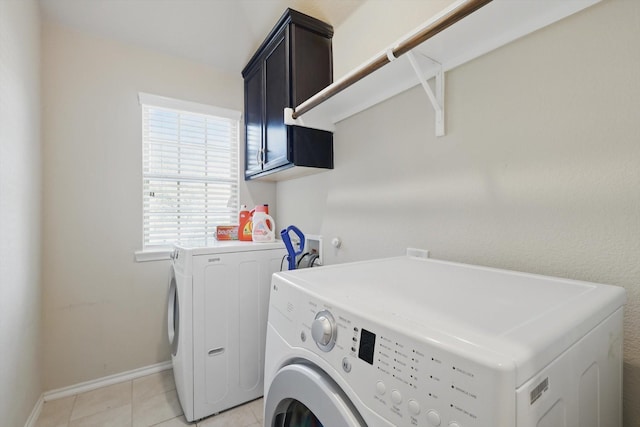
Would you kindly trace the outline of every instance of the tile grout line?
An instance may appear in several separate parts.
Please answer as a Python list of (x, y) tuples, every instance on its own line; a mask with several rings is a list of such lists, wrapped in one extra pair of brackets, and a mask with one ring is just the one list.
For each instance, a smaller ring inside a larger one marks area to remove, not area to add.
[[(162, 371), (160, 371), (137, 378), (131, 379), (108, 385), (69, 396), (68, 397), (72, 398), (71, 408), (65, 418), (65, 427), (68, 427), (73, 422), (82, 418), (93, 416), (106, 411), (115, 409), (118, 407), (106, 408), (98, 413), (85, 415), (74, 419), (74, 414), (78, 407), (78, 399), (79, 395), (102, 389), (119, 384), (129, 382), (130, 396), (128, 403), (130, 406), (130, 415), (129, 415), (131, 426), (134, 422), (134, 381), (152, 375), (162, 375)], [(172, 380), (172, 384), (167, 388), (161, 387), (161, 389), (145, 397), (146, 400), (157, 396), (174, 392), (177, 394), (177, 389)], [(157, 422), (160, 424), (174, 418), (179, 418), (182, 414)], [(39, 414), (38, 418), (35, 422), (37, 423), (43, 414)], [(51, 400), (51, 402), (61, 399), (63, 397)], [(160, 383), (163, 386), (167, 384), (164, 381)], [(43, 405), (47, 403), (48, 402), (44, 402)]]
[(134, 404), (133, 399), (134, 401), (133, 394), (134, 381), (132, 378), (131, 383), (131, 387), (130, 392), (131, 390), (130, 399), (130, 425), (133, 426), (133, 410), (134, 412), (133, 406)]
[(78, 399), (80, 395), (95, 392), (114, 386), (119, 385), (123, 385), (127, 382), (132, 380), (126, 380), (118, 383), (107, 385), (106, 386), (84, 392), (74, 395), (74, 402), (67, 427), (74, 422), (78, 422), (80, 420), (97, 416), (106, 412), (112, 411), (123, 407), (127, 405), (127, 404), (132, 405), (132, 401), (130, 401), (121, 405), (107, 406), (96, 412), (85, 414), (76, 418), (72, 417), (74, 413), (77, 408)]
[(76, 394), (77, 395), (73, 395), (73, 405), (72, 403), (71, 409), (68, 416), (67, 425), (68, 426), (71, 424), (73, 412), (76, 406), (77, 400), (78, 395)]
[[(106, 411), (114, 410), (127, 404), (130, 405), (128, 418), (131, 426), (135, 425), (135, 406), (134, 398), (137, 382), (147, 376), (158, 375), (164, 377), (163, 372), (158, 372), (142, 377), (121, 381), (120, 384), (130, 390), (130, 395), (128, 401), (121, 401), (122, 405), (118, 405), (110, 407), (106, 407), (102, 410), (95, 413), (82, 415), (78, 412), (84, 404), (79, 396), (117, 385), (118, 383), (110, 384), (97, 388), (68, 396), (72, 402), (69, 405), (60, 427), (69, 427), (83, 418), (96, 416)], [(177, 395), (177, 389), (174, 382), (166, 379), (168, 378), (158, 378), (157, 384), (147, 391), (154, 391), (140, 400), (143, 402), (147, 399), (151, 399), (158, 396), (167, 395), (172, 393)], [(153, 425), (161, 424), (174, 419), (179, 419), (184, 416), (182, 410), (179, 414), (174, 414), (166, 419), (160, 420), (156, 420)], [(245, 410), (249, 410), (251, 419), (255, 421), (247, 425), (252, 426), (260, 421), (255, 413), (246, 406)], [(126, 386), (125, 382), (129, 382), (129, 387)], [(61, 399), (52, 399), (51, 402)], [(41, 414), (38, 418), (40, 420)]]

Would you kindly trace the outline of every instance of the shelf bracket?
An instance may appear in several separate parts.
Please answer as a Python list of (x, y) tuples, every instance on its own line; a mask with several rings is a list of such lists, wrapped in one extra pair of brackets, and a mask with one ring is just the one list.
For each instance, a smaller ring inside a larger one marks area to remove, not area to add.
[(422, 55), (421, 56), (431, 62), (435, 71), (433, 74), (435, 81), (434, 85), (435, 89), (435, 94), (416, 58), (413, 52), (410, 51), (405, 54), (410, 63), (429, 99), (435, 111), (435, 136), (445, 136), (444, 107), (444, 73), (442, 69), (442, 65), (438, 62), (426, 56)]
[(293, 125), (323, 130), (331, 132), (335, 132), (335, 125), (327, 119), (321, 118), (315, 118), (311, 112), (303, 117), (293, 118), (293, 114), (294, 110), (288, 107), (284, 107), (284, 125)]

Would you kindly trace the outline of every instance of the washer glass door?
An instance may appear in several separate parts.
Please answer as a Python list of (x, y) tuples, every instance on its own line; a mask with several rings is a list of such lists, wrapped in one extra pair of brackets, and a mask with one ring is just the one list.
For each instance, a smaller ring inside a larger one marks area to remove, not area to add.
[(297, 400), (292, 400), (289, 404), (285, 412), (281, 414), (278, 414), (276, 425), (284, 427), (324, 427), (318, 419), (305, 405)]
[(293, 364), (281, 368), (274, 377), (269, 386), (265, 399), (265, 427), (366, 427), (366, 424), (354, 406), (340, 387), (323, 371), (313, 366), (306, 364)]
[(177, 355), (179, 340), (179, 324), (180, 318), (179, 299), (175, 271), (172, 265), (170, 272), (170, 278), (169, 291), (167, 305), (167, 313), (168, 327), (167, 331), (171, 348), (171, 352), (173, 356)]

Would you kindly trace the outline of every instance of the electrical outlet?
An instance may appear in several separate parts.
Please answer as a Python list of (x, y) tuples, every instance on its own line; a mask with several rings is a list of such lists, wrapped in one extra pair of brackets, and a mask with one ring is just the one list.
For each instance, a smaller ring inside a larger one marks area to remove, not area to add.
[(313, 264), (318, 265), (324, 265), (323, 250), (323, 240), (322, 236), (318, 235), (305, 235), (305, 252), (314, 253), (318, 255), (318, 260)]

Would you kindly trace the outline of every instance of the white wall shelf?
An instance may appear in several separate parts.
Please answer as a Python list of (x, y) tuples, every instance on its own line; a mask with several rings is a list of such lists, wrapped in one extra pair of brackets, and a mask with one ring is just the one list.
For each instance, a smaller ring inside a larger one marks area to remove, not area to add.
[[(333, 131), (336, 123), (373, 106), (436, 76), (438, 72), (443, 73), (590, 6), (602, 0), (494, 0), (488, 4), (427, 40), (411, 51), (416, 62), (423, 75), (419, 78), (407, 55), (397, 58), (370, 74), (296, 118), (292, 118), (293, 110), (285, 109), (285, 123)], [(391, 52), (397, 44), (409, 38), (428, 26), (453, 9), (465, 4), (468, 0), (459, 0), (398, 42), (385, 49), (384, 53)], [(316, 96), (349, 77), (358, 74), (371, 63), (372, 59), (334, 83)], [(436, 134), (444, 135), (444, 122), (439, 132), (437, 122), (435, 128)], [(444, 94), (441, 93), (440, 105), (444, 104)]]

